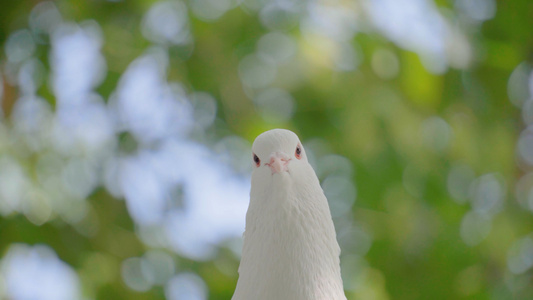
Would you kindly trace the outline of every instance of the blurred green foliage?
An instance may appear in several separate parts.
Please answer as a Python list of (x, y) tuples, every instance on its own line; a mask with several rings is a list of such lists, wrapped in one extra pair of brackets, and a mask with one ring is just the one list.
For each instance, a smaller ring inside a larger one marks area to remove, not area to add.
[[(525, 127), (518, 109), (508, 99), (508, 82), (511, 74), (521, 62), (531, 63), (533, 49), (533, 2), (526, 0), (498, 1), (495, 17), (474, 28), (459, 24), (472, 47), (472, 59), (467, 67), (449, 68), (439, 74), (429, 72), (418, 55), (399, 47), (382, 34), (368, 29), (356, 34), (350, 43), (357, 47), (360, 62), (356, 70), (344, 72), (329, 69), (327, 59), (307, 45), (297, 25), (286, 31), (296, 40), (301, 61), (295, 65), (282, 66), (274, 85), (286, 89), (294, 97), (296, 110), (290, 120), (276, 123), (265, 121), (257, 111), (239, 77), (239, 61), (255, 50), (258, 38), (269, 31), (261, 22), (257, 12), (241, 7), (232, 8), (217, 20), (208, 22), (189, 14), (194, 46), (169, 46), (168, 79), (182, 83), (190, 91), (208, 91), (218, 100), (217, 120), (209, 134), (216, 139), (234, 133), (251, 141), (262, 131), (275, 127), (285, 127), (296, 131), (304, 141), (318, 137), (330, 144), (330, 152), (347, 157), (354, 165), (357, 197), (352, 213), (356, 223), (372, 236), (372, 244), (365, 256), (366, 264), (363, 279), (357, 277), (358, 287), (347, 291), (348, 299), (533, 299), (532, 269), (516, 275), (507, 268), (512, 244), (533, 232), (532, 212), (516, 201), (515, 188), (517, 182), (529, 169), (519, 167), (516, 151), (519, 134)], [(143, 255), (148, 248), (138, 238), (124, 202), (114, 198), (101, 186), (89, 196), (90, 209), (84, 229), (89, 231), (95, 219), (99, 229), (89, 236), (58, 218), (37, 226), (21, 214), (13, 213), (0, 218), (0, 252), (4, 253), (12, 243), (47, 244), (79, 274), (85, 296), (95, 299), (164, 299), (164, 288), (155, 287), (145, 292), (134, 292), (123, 283), (120, 273), (120, 263), (126, 258)], [(65, 20), (76, 22), (93, 19), (100, 25), (104, 39), (103, 51), (107, 64), (107, 75), (97, 91), (107, 100), (128, 65), (151, 45), (140, 31), (142, 17), (155, 1), (55, 1)], [(461, 236), (462, 221), (473, 205), (470, 201), (455, 201), (449, 191), (450, 171), (457, 165), (468, 165), (476, 178), (493, 173), (505, 189), (503, 207), (491, 220), (490, 232), (478, 242), (468, 243)], [(221, 247), (214, 261), (194, 261), (174, 254), (178, 270), (194, 271), (204, 279), (209, 289), (209, 299), (230, 299), (237, 280), (238, 259), (225, 247)], [(27, 26), (28, 15), (38, 1), (6, 1), (0, 10), (0, 45), (4, 46), (9, 34)], [(385, 79), (379, 75), (372, 61), (376, 52), (385, 50), (397, 58), (398, 74)], [(3, 121), (9, 129), (11, 110), (18, 97), (17, 87), (4, 82), (2, 105), (5, 117)], [(50, 44), (46, 41), (38, 45), (35, 56), (49, 69)], [(48, 76), (38, 92), (54, 107), (55, 101)], [(439, 9), (457, 22), (453, 1), (436, 1)], [(11, 151), (8, 146), (2, 146), (0, 156)], [(2, 51), (0, 62), (7, 59)], [(31, 156), (26, 165), (32, 165)]]

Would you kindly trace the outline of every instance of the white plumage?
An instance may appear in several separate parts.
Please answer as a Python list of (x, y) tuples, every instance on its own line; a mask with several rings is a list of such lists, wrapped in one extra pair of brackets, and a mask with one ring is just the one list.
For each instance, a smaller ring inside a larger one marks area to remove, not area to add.
[(252, 148), (254, 163), (250, 201), (246, 219), (242, 257), (239, 268), (239, 279), (232, 300), (334, 300), (345, 299), (340, 271), (339, 260), (340, 249), (338, 244), (327, 200), (320, 186), (318, 178), (308, 161), (304, 150), (296, 134), (288, 130), (274, 129), (257, 136)]

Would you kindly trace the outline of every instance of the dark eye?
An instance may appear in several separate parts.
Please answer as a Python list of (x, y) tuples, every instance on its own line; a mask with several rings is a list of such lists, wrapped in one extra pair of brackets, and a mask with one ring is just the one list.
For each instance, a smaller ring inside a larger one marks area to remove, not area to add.
[(260, 160), (257, 155), (254, 154), (253, 159), (257, 167), (261, 166), (260, 165)]
[(297, 159), (301, 159), (301, 147), (299, 144), (296, 148), (295, 153), (295, 155)]

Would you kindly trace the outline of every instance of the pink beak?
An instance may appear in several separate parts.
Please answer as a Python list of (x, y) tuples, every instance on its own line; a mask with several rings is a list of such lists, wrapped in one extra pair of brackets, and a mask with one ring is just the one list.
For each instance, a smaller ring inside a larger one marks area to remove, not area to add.
[(272, 174), (277, 173), (279, 173), (288, 171), (288, 164), (290, 160), (290, 158), (285, 154), (281, 152), (274, 152), (270, 157), (270, 162), (264, 164), (269, 166), (272, 172)]

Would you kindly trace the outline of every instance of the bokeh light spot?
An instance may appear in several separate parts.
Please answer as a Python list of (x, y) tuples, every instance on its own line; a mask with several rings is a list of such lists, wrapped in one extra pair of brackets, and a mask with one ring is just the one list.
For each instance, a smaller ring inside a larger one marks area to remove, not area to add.
[(532, 95), (529, 90), (529, 78), (531, 71), (531, 67), (528, 63), (524, 62), (516, 67), (511, 74), (508, 81), (507, 88), (507, 92), (511, 103), (517, 107), (521, 108), (524, 102), (530, 99)]
[(69, 265), (57, 258), (56, 254), (52, 249), (45, 245), (29, 246), (22, 244), (12, 244), (2, 261), (0, 271), (5, 280), (6, 294), (7, 299), (20, 300), (26, 300), (30, 299), (41, 300), (71, 300), (82, 299), (79, 280), (77, 274)]
[(464, 215), (461, 223), (460, 232), (461, 237), (466, 244), (470, 246), (474, 246), (479, 244), (481, 242), (487, 237), (490, 232), (492, 224), (492, 220), (489, 216), (479, 213), (475, 211), (471, 211)]
[(446, 121), (439, 117), (434, 116), (427, 119), (421, 124), (421, 128), (423, 140), (426, 147), (440, 153), (448, 149), (450, 143), (453, 136), (453, 132), (451, 127)]
[(206, 285), (202, 279), (198, 275), (191, 273), (181, 273), (172, 278), (167, 284), (165, 288), (165, 294), (168, 300), (206, 300), (208, 297), (208, 293)]
[(529, 235), (514, 242), (509, 250), (508, 255), (508, 259), (507, 264), (510, 271), (515, 274), (522, 274), (524, 273), (533, 267), (533, 238)]
[(275, 123), (286, 122), (290, 120), (294, 112), (295, 108), (294, 100), (290, 94), (284, 90), (277, 88), (269, 88), (260, 92), (254, 97), (253, 101), (262, 117), (269, 123)]
[(496, 4), (494, 0), (456, 0), (455, 3), (456, 7), (471, 19), (477, 21), (485, 21), (493, 18), (496, 12)]
[(144, 276), (141, 265), (141, 259), (136, 257), (132, 257), (127, 259), (122, 262), (121, 268), (121, 272), (122, 278), (124, 282), (127, 286), (133, 290), (141, 292), (149, 290), (153, 286)]
[(191, 0), (190, 3), (192, 10), (195, 14), (197, 16), (201, 19), (207, 21), (214, 21), (218, 19), (228, 11), (232, 6), (233, 0)]
[(356, 199), (356, 189), (354, 185), (350, 179), (343, 176), (328, 176), (322, 183), (322, 187), (327, 198), (330, 207), (331, 213), (334, 218), (339, 216), (350, 212), (350, 209), (354, 203)]
[(454, 200), (459, 203), (462, 204), (467, 202), (469, 195), (469, 189), (471, 184), (475, 177), (475, 172), (467, 165), (461, 164), (457, 164), (452, 166), (448, 175), (447, 183), (448, 191)]
[(519, 157), (522, 160), (526, 163), (531, 166), (533, 165), (533, 127), (527, 127), (520, 135), (518, 141), (517, 149)]
[(180, 1), (161, 1), (154, 4), (145, 15), (142, 24), (142, 31), (144, 36), (148, 39), (154, 42), (164, 44), (170, 44), (179, 45), (188, 43), (191, 41), (192, 37), (189, 31), (189, 22), (186, 5)]
[(19, 63), (30, 57), (34, 52), (36, 46), (30, 31), (25, 29), (22, 29), (11, 34), (8, 38), (5, 44), (5, 49), (6, 55), (9, 61), (13, 63)]
[(280, 64), (288, 62), (296, 53), (296, 46), (293, 38), (285, 34), (277, 32), (270, 32), (260, 38), (258, 42), (258, 54), (261, 58), (270, 63)]
[(276, 76), (276, 67), (273, 65), (265, 62), (259, 58), (255, 55), (249, 55), (243, 58), (239, 64), (239, 73), (240, 77), (244, 84), (251, 88), (263, 88), (267, 86), (273, 82)]

